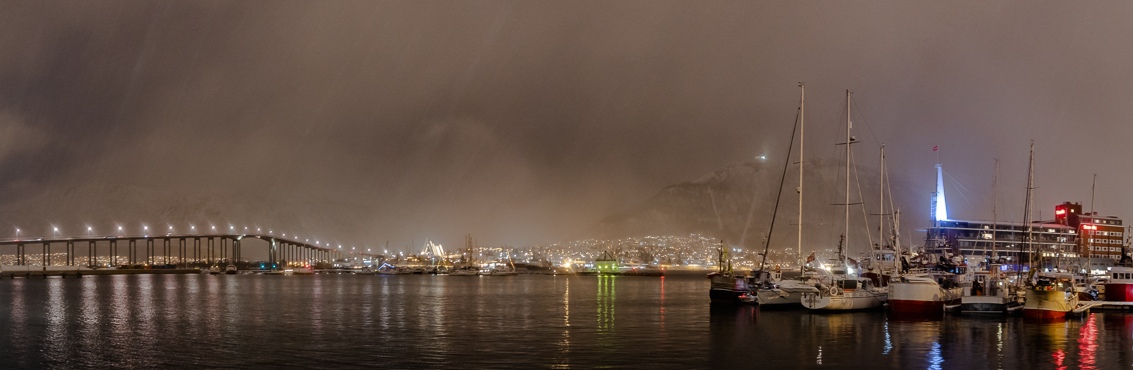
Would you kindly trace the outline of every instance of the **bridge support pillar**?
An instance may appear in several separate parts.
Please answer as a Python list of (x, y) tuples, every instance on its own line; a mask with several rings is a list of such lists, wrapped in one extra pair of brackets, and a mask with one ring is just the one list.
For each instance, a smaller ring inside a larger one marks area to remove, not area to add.
[(43, 242), (43, 269), (45, 270), (49, 263), (48, 256), (50, 253), (50, 243), (45, 242), (44, 244)]
[(154, 243), (153, 239), (146, 238), (147, 258), (149, 265), (155, 265), (157, 261)]
[(116, 245), (117, 243), (117, 239), (112, 239), (110, 242), (110, 257), (112, 266), (117, 266), (118, 264), (117, 257), (118, 259), (118, 253)]
[(136, 240), (130, 239), (128, 242), (128, 256), (129, 256), (128, 260), (131, 265), (136, 264)]
[(67, 266), (74, 266), (74, 262), (75, 252), (74, 242), (69, 239), (66, 243), (66, 260)]
[(97, 250), (95, 241), (89, 241), (88, 250), (88, 267), (94, 266), (97, 258)]

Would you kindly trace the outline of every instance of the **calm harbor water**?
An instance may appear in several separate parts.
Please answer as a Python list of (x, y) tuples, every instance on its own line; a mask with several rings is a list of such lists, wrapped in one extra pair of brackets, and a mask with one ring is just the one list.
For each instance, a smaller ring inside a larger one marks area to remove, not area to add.
[(1059, 323), (1033, 323), (1020, 318), (980, 318), (956, 317), (897, 319), (881, 311), (831, 314), (710, 306), (707, 296), (708, 281), (702, 277), (615, 277), (551, 276), (481, 277), (413, 275), (389, 276), (137, 275), (0, 281), (0, 365), (5, 368), (305, 367), (326, 368), (549, 368), (902, 368), (1089, 368), (1108, 369), (1133, 366), (1133, 313), (1103, 312)]

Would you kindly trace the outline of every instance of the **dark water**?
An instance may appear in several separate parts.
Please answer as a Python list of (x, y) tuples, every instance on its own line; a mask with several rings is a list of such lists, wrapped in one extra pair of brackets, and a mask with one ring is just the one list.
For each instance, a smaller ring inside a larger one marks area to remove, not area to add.
[(473, 277), (449, 276), (263, 276), (153, 275), (87, 277), (82, 279), (0, 280), (0, 368), (312, 367), (319, 368), (565, 368), (930, 368), (1116, 368), (1133, 366), (1133, 314), (1107, 312), (1058, 323), (1036, 323), (1017, 318), (958, 318), (898, 320), (880, 312), (817, 314), (801, 311), (759, 311), (752, 308), (711, 307), (707, 301), (707, 280), (700, 277), (569, 277), (557, 276)]

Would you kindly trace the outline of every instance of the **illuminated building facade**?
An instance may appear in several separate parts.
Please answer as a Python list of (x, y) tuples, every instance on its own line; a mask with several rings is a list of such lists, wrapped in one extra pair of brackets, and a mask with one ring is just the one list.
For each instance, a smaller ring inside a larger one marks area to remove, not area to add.
[(1122, 219), (1112, 216), (1100, 216), (1095, 212), (1083, 214), (1080, 203), (1065, 202), (1056, 207), (1056, 222), (1075, 228), (1079, 236), (1079, 252), (1083, 258), (1088, 259), (1092, 270), (1103, 270), (1107, 267), (1112, 266), (1121, 259), (1127, 231)]

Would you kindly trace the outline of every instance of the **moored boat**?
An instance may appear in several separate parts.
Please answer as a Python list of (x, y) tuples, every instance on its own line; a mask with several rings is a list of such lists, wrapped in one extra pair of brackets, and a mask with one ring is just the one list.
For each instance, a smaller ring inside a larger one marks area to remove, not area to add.
[(479, 269), (474, 266), (464, 266), (451, 270), (448, 275), (451, 276), (479, 276)]
[(888, 306), (890, 312), (901, 314), (938, 314), (943, 313), (945, 305), (955, 305), (961, 303), (962, 289), (952, 273), (921, 273), (904, 275), (888, 283)]
[(819, 289), (815, 287), (819, 282), (819, 274), (824, 270), (806, 270), (799, 276), (795, 278), (775, 279), (773, 284), (766, 284), (755, 290), (757, 299), (759, 304), (766, 308), (786, 309), (789, 308), (802, 308), (802, 300), (803, 294), (810, 293), (819, 293)]
[(1077, 293), (1073, 290), (1073, 276), (1065, 273), (1040, 273), (1034, 284), (1026, 289), (1026, 301), (1023, 307), (1024, 316), (1033, 319), (1061, 319), (1066, 317), (1075, 309), (1079, 302)]
[(831, 284), (822, 284), (818, 289), (819, 293), (803, 293), (801, 301), (802, 305), (808, 309), (833, 311), (848, 310), (857, 310), (879, 308), (887, 301), (887, 292), (883, 289), (873, 286), (873, 282), (867, 278), (847, 276), (832, 279)]
[(744, 301), (741, 297), (749, 295), (751, 291), (745, 277), (741, 276), (735, 276), (731, 273), (714, 273), (708, 275), (711, 281), (710, 288), (710, 300), (714, 303), (740, 303)]
[(1119, 266), (1110, 267), (1109, 277), (1108, 281), (1102, 284), (1104, 287), (1104, 300), (1112, 302), (1133, 302), (1133, 267)]
[(965, 291), (961, 298), (960, 313), (987, 314), (1001, 314), (1015, 312), (1022, 308), (1022, 299), (1015, 290), (1016, 286), (997, 273), (1000, 269), (998, 264), (992, 264), (988, 271), (977, 271), (973, 275), (972, 287)]

